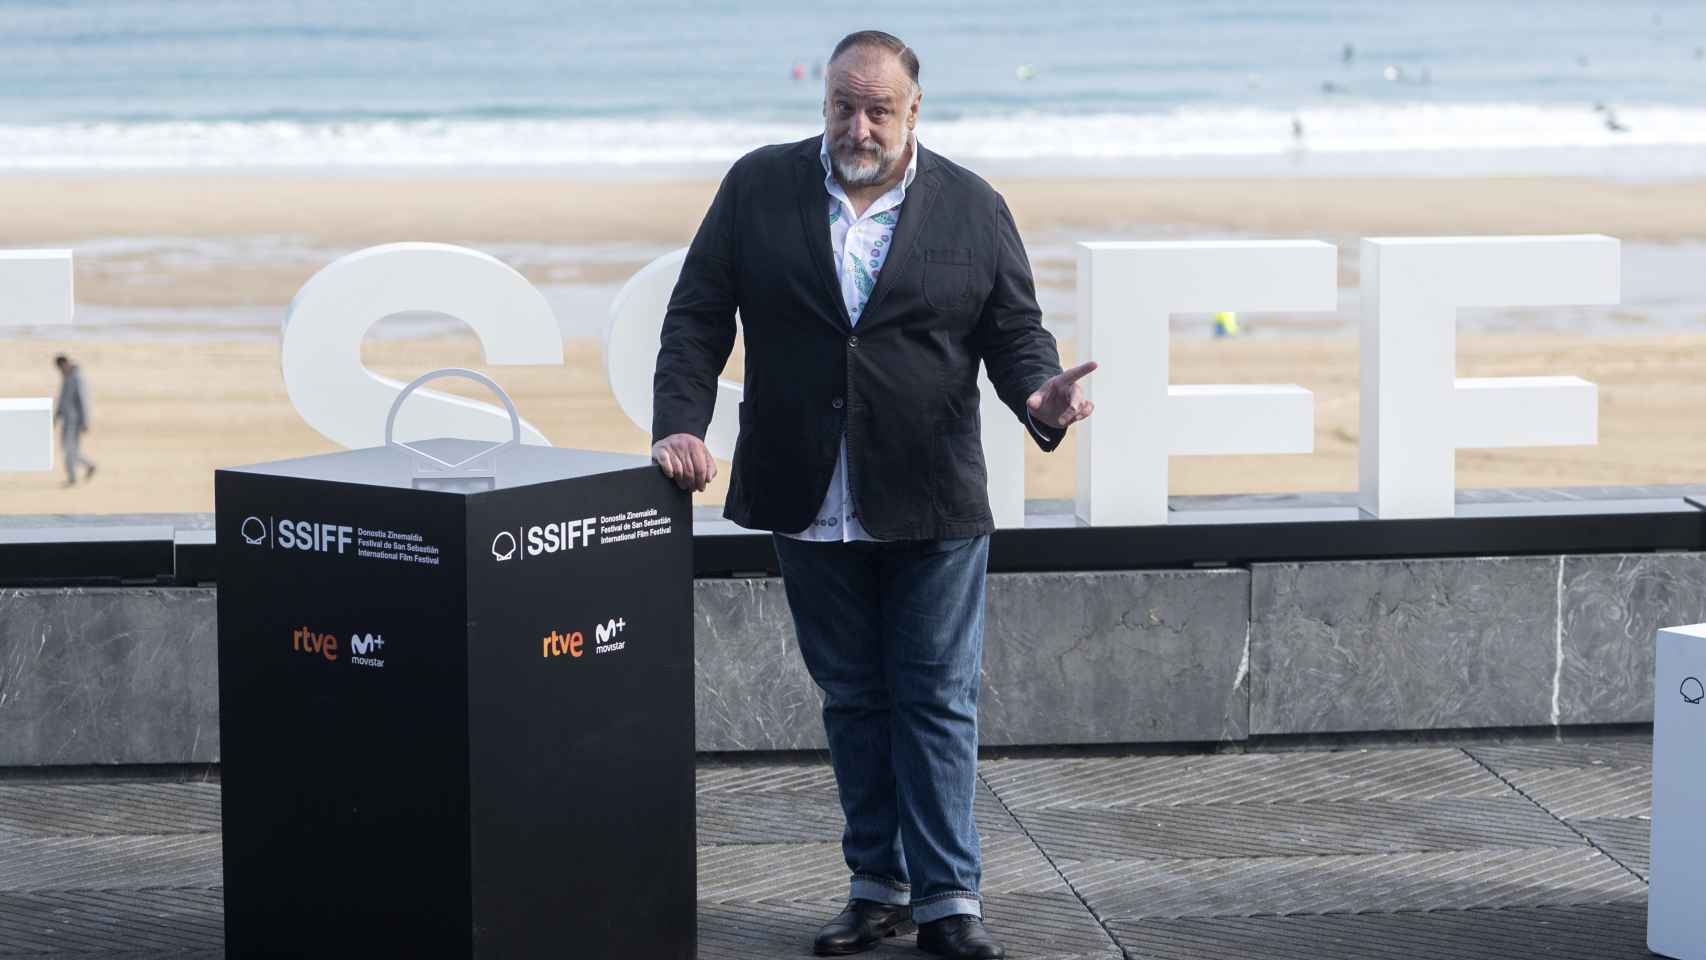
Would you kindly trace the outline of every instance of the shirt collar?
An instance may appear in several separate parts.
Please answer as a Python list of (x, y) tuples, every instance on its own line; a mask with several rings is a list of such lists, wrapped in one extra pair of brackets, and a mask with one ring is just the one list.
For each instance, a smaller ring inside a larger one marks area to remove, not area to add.
[[(908, 131), (912, 149), (905, 173), (897, 188), (904, 197), (905, 190), (910, 186), (917, 174), (920, 147), (915, 131)], [(825, 172), (825, 185), (832, 193), (841, 190), (841, 186), (834, 175), (829, 152), (827, 132), (821, 139), (820, 148), (820, 160)]]

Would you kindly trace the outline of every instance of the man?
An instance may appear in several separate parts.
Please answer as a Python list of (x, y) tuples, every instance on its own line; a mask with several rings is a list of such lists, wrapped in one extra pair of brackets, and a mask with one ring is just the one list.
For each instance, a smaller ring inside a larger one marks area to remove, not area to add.
[(865, 30), (841, 40), (825, 67), (824, 135), (756, 150), (732, 166), (693, 241), (667, 309), (655, 378), (654, 459), (683, 489), (703, 490), (717, 471), (703, 439), (740, 312), (745, 334), (745, 389), (725, 516), (748, 528), (771, 530), (803, 657), (824, 698), (823, 719), (846, 822), (842, 848), (852, 874), (849, 906), (816, 936), (818, 954), (853, 954), (917, 925), (920, 948), (953, 958), (1000, 958), (1005, 951), (981, 922), (981, 859), (972, 803), (976, 784), (976, 720), (990, 513), (980, 439), (977, 375), (981, 360), (997, 392), (1045, 451), (1059, 445), (1066, 427), (1092, 410), (1078, 382), (1095, 364), (1061, 372), (1054, 338), (1042, 328), (1027, 257), (1004, 200), (985, 181), (919, 145), (913, 133), (921, 99), (917, 55), (891, 34)]
[(86, 469), (84, 480), (91, 478), (96, 469), (95, 464), (80, 454), (81, 435), (89, 428), (89, 410), (79, 366), (62, 353), (53, 358), (62, 380), (54, 411), (54, 419), (59, 425), (67, 478), (65, 486), (73, 486), (77, 483), (76, 468), (81, 463)]

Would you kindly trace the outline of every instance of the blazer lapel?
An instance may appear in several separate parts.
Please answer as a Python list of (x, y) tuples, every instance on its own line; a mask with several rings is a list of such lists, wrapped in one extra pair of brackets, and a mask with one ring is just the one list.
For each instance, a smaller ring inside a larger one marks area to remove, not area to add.
[(864, 311), (861, 326), (868, 326), (873, 320), (880, 319), (878, 311), (886, 294), (898, 281), (899, 275), (905, 273), (913, 254), (913, 247), (928, 217), (939, 192), (939, 181), (935, 174), (932, 154), (920, 147), (918, 172), (899, 209), (899, 219), (893, 235), (891, 249)]
[(823, 184), (824, 175), (819, 158), (821, 136), (807, 142), (797, 165), (800, 171), (797, 186), (798, 205), (804, 237), (804, 247), (812, 268), (818, 275), (822, 287), (840, 320), (839, 328), (851, 329), (852, 325), (836, 279), (828, 221), (828, 195)]

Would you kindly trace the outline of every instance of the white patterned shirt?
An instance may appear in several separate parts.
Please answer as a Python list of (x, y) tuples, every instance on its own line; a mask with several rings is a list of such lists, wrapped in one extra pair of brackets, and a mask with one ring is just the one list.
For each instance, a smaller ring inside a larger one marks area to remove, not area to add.
[[(871, 204), (862, 215), (855, 215), (853, 205), (833, 173), (826, 135), (820, 153), (828, 196), (827, 219), (838, 283), (850, 320), (856, 327), (886, 259), (906, 191), (917, 174), (918, 144), (913, 136), (911, 156), (901, 181)], [(844, 431), (833, 475), (823, 502), (814, 520), (802, 532), (783, 534), (801, 540), (834, 541), (876, 540), (860, 524), (853, 499), (848, 489), (846, 439)]]

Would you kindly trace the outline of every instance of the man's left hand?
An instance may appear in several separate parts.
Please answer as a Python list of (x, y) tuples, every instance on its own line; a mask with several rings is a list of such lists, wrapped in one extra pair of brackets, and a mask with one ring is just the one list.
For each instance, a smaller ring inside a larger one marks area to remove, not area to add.
[(1095, 406), (1085, 395), (1079, 381), (1098, 368), (1096, 361), (1087, 361), (1055, 376), (1046, 382), (1027, 399), (1027, 407), (1034, 421), (1050, 427), (1062, 428), (1089, 417)]

